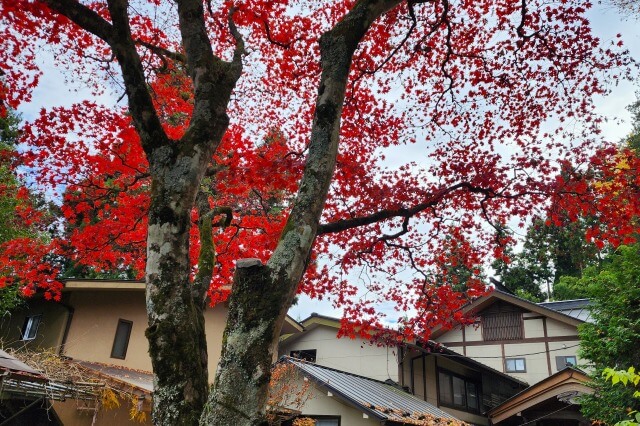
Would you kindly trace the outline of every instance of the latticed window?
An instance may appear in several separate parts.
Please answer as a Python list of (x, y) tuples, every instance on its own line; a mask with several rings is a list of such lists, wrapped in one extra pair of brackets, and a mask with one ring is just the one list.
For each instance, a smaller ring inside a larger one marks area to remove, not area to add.
[(482, 316), (482, 328), (483, 338), (485, 341), (506, 340), (515, 340), (524, 338), (524, 332), (523, 328), (522, 313), (502, 313)]

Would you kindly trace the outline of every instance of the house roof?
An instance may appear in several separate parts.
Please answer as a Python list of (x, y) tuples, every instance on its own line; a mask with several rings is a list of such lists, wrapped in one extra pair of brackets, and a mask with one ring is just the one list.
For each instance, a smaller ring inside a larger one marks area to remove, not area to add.
[(30, 367), (25, 363), (10, 355), (6, 352), (0, 349), (0, 369), (11, 374), (16, 374), (27, 375), (35, 379), (47, 380), (41, 372), (34, 369)]
[[(462, 313), (474, 315), (482, 311), (497, 301), (501, 300), (529, 311), (535, 313), (548, 317), (563, 323), (577, 327), (577, 326), (585, 321), (573, 316), (567, 314), (561, 311), (526, 300), (511, 294), (506, 293), (496, 289), (486, 295), (476, 299), (461, 308)], [(449, 331), (449, 329), (444, 327), (436, 327), (432, 332), (431, 338), (437, 338)]]
[(61, 383), (50, 380), (44, 373), (30, 367), (26, 364), (4, 351), (0, 350), (0, 393), (3, 398), (14, 396), (20, 398), (31, 397), (35, 398), (44, 397), (55, 400), (63, 401), (68, 398), (88, 400), (92, 400), (96, 398), (96, 392), (102, 385), (98, 383), (71, 383)]
[(153, 390), (153, 374), (150, 372), (132, 369), (124, 367), (107, 364), (77, 360), (70, 361), (75, 363), (99, 377), (116, 381), (123, 385), (127, 385), (146, 394), (151, 394)]
[(499, 405), (490, 410), (488, 414), (492, 424), (497, 424), (504, 420), (509, 419), (525, 410), (535, 406), (539, 406), (547, 402), (565, 401), (567, 404), (571, 404), (575, 398), (581, 394), (593, 393), (593, 389), (588, 386), (590, 380), (584, 372), (574, 367), (567, 367), (558, 372), (516, 394)]
[(428, 348), (424, 348), (423, 346), (414, 344), (406, 344), (410, 347), (429, 354), (436, 355), (445, 356), (450, 359), (454, 359), (460, 363), (486, 371), (490, 372), (507, 380), (515, 383), (522, 387), (527, 387), (530, 385), (526, 382), (518, 379), (510, 375), (495, 369), (483, 363), (466, 356), (448, 348), (442, 344), (434, 341), (428, 341)]
[(428, 403), (387, 383), (308, 362), (288, 357), (282, 357), (283, 362), (292, 363), (306, 376), (348, 404), (368, 415), (383, 421), (396, 422), (404, 424), (422, 424), (427, 420), (438, 422), (429, 424), (438, 425), (444, 425), (465, 424), (451, 415)]
[(538, 303), (538, 305), (554, 310), (586, 322), (590, 320), (591, 314), (589, 307), (590, 303), (590, 299), (576, 299), (574, 300), (570, 300)]
[[(437, 342), (429, 340), (426, 348), (422, 345), (411, 343), (403, 343), (408, 346), (424, 352), (435, 354), (447, 355), (463, 363), (488, 372), (495, 374), (524, 387), (528, 387), (528, 383), (517, 379), (512, 376), (492, 368), (484, 364), (448, 348)], [(315, 313), (313, 313), (308, 317), (300, 322), (305, 326), (305, 332), (312, 330), (319, 326), (326, 326), (336, 328), (340, 328), (340, 319)], [(287, 343), (293, 342), (302, 336), (304, 333), (287, 336)]]
[(64, 286), (63, 291), (101, 290), (121, 291), (124, 290), (137, 290), (144, 291), (145, 287), (145, 282), (142, 280), (122, 280), (100, 279), (68, 279), (64, 281)]

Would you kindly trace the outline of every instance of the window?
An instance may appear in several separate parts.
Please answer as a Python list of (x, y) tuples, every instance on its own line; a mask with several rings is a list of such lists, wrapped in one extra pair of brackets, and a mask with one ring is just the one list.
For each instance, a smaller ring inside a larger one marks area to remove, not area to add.
[(497, 314), (486, 315), (481, 317), (483, 339), (486, 341), (505, 340), (518, 340), (524, 338), (523, 322), (521, 313), (501, 313)]
[(41, 322), (42, 314), (30, 316), (26, 317), (22, 328), (21, 337), (22, 340), (32, 340), (36, 338), (38, 328)]
[(316, 421), (315, 426), (340, 426), (340, 418), (338, 417), (313, 417), (314, 416), (310, 417), (312, 418)]
[[(341, 416), (311, 415), (302, 415), (301, 418), (310, 418), (315, 420), (315, 426), (341, 426)], [(291, 426), (294, 420), (288, 420), (283, 423), (283, 426)]]
[(111, 358), (125, 359), (126, 355), (131, 332), (133, 322), (121, 319), (118, 322), (115, 336), (111, 354)]
[(567, 367), (572, 366), (576, 366), (577, 362), (576, 356), (556, 356), (556, 362), (557, 370), (559, 371)]
[(480, 411), (480, 398), (479, 385), (473, 381), (453, 374), (446, 371), (441, 370), (438, 377), (439, 401), (440, 404), (463, 409), (467, 411)]
[(526, 372), (526, 362), (525, 358), (506, 358), (505, 361), (505, 372), (515, 373), (514, 372), (522, 373)]
[(311, 362), (316, 362), (316, 358), (317, 350), (315, 349), (308, 349), (304, 350), (295, 350), (290, 352), (290, 357), (295, 358)]

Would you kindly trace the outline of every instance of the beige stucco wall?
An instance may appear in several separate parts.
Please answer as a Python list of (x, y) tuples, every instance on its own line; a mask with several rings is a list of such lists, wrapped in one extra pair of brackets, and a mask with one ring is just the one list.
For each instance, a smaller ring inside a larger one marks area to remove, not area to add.
[(548, 318), (547, 321), (547, 330), (548, 336), (552, 337), (557, 336), (577, 336), (577, 327), (573, 326)]
[[(69, 303), (75, 310), (65, 345), (64, 355), (76, 359), (111, 364), (140, 370), (151, 371), (151, 364), (148, 352), (148, 343), (144, 334), (147, 326), (144, 290), (112, 291), (90, 290), (92, 291), (74, 291), (69, 298)], [(222, 335), (225, 324), (227, 310), (222, 304), (209, 309), (205, 313), (205, 318), (209, 357), (210, 379), (213, 380), (221, 349)], [(110, 357), (119, 318), (133, 323), (125, 360)]]
[(466, 327), (465, 332), (465, 340), (468, 342), (478, 341), (482, 341), (482, 331), (481, 326), (479, 321), (477, 321), (477, 322), (473, 324)]
[[(544, 342), (538, 343), (526, 343), (504, 344), (505, 358), (524, 358), (526, 363), (526, 373), (507, 373), (510, 375), (531, 384), (537, 383), (549, 376), (546, 351)], [(506, 372), (504, 366), (500, 371)]]
[[(69, 300), (70, 305), (74, 307), (74, 313), (65, 345), (64, 354), (72, 358), (88, 361), (105, 363), (137, 369), (151, 371), (151, 363), (148, 354), (148, 345), (144, 333), (147, 326), (144, 291), (76, 291), (71, 294)], [(110, 357), (117, 326), (120, 319), (132, 322), (131, 334), (125, 360)]]
[[(52, 301), (48, 301), (41, 297), (35, 297), (29, 301), (29, 305), (15, 311), (10, 314), (4, 316), (0, 321), (0, 336), (3, 346), (10, 347), (25, 347), (32, 350), (39, 349), (51, 349), (57, 352), (61, 345), (68, 316), (68, 309), (63, 305), (57, 302)], [(26, 317), (39, 314), (43, 315), (34, 340), (21, 340), (22, 328)]]
[(146, 413), (147, 417), (145, 422), (131, 421), (129, 414), (130, 405), (125, 401), (122, 402), (120, 407), (108, 410), (103, 408), (98, 411), (95, 423), (92, 423), (94, 414), (94, 411), (86, 410), (78, 410), (78, 406), (83, 407), (83, 402), (77, 402), (71, 398), (63, 402), (59, 401), (53, 401), (52, 406), (64, 426), (118, 426), (122, 425), (131, 426), (138, 425), (142, 426), (147, 425), (151, 425), (151, 417), (150, 413)]
[(555, 373), (558, 371), (556, 364), (556, 356), (575, 356), (578, 364), (583, 370), (589, 371), (580, 365), (582, 361), (577, 355), (579, 347), (579, 341), (567, 341), (565, 342), (550, 342), (549, 346), (551, 358), (551, 362), (552, 372)]
[(337, 328), (321, 325), (306, 332), (301, 336), (289, 342), (286, 340), (280, 344), (279, 355), (289, 355), (291, 351), (313, 349), (317, 350), (317, 364), (383, 381), (389, 378), (398, 382), (397, 349), (393, 347), (380, 347), (358, 339), (337, 338)]
[(542, 318), (536, 317), (531, 318), (531, 314), (524, 314), (524, 338), (533, 338), (544, 337), (544, 323)]
[[(466, 356), (473, 359), (498, 371), (504, 372), (501, 345), (484, 345), (482, 346), (470, 346), (466, 348)], [(457, 351), (461, 351), (461, 348), (453, 348)]]
[[(450, 330), (441, 336), (437, 338), (437, 342), (438, 341), (442, 343), (457, 342), (461, 342), (463, 341), (463, 337), (462, 332), (460, 328), (455, 328)], [(466, 334), (466, 329), (465, 332)]]

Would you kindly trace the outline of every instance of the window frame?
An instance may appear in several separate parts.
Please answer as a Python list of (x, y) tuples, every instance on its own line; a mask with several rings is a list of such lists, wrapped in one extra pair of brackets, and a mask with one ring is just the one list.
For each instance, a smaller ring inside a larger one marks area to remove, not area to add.
[[(122, 319), (120, 318), (117, 324), (115, 333), (110, 357), (116, 359), (120, 359), (125, 360), (127, 354), (130, 341), (131, 334), (133, 326), (133, 322), (129, 320)], [(128, 325), (128, 330), (126, 336), (124, 348), (122, 356), (115, 354), (116, 344), (118, 336), (118, 332), (122, 323)]]
[[(298, 359), (309, 362), (316, 363), (317, 357), (317, 349), (299, 349), (297, 350), (291, 350), (289, 356), (292, 358)], [(305, 354), (310, 355), (308, 356), (302, 356), (300, 355)]]
[[(310, 415), (303, 414), (296, 417), (297, 418), (309, 418), (315, 420), (337, 420), (338, 422), (338, 426), (342, 426), (341, 420), (341, 416), (339, 415), (316, 415), (308, 414)], [(293, 419), (284, 422), (283, 425), (288, 426), (292, 425), (293, 423)]]
[[(573, 358), (574, 362), (570, 364), (574, 368), (577, 364), (577, 356), (575, 355), (559, 355), (555, 357), (556, 359), (556, 367), (559, 372), (563, 369), (568, 367), (567, 364), (570, 363), (566, 360), (569, 358)], [(560, 366), (560, 360), (562, 360), (562, 364), (564, 365), (561, 369)]]
[[(527, 373), (526, 358), (522, 357), (521, 357), (508, 357), (504, 359), (504, 371), (507, 373)], [(508, 366), (508, 361), (514, 361), (514, 369), (510, 370)], [(523, 364), (523, 368), (522, 369), (518, 369), (517, 365), (519, 360), (521, 360)]]
[[(37, 336), (38, 330), (40, 325), (42, 321), (43, 314), (36, 314), (32, 315), (29, 315), (25, 317), (21, 331), (21, 341), (30, 341), (34, 340)], [(30, 337), (32, 329), (34, 330), (32, 338)], [(33, 325), (35, 321), (35, 326)]]
[[(439, 368), (437, 376), (437, 393), (438, 405), (473, 413), (481, 413), (483, 404), (482, 393), (482, 389), (480, 381), (476, 380), (457, 374), (445, 369)], [(463, 398), (464, 404), (461, 405), (454, 403), (454, 398), (453, 379), (455, 378), (463, 382), (464, 395)], [(441, 374), (447, 376), (451, 397), (451, 402), (443, 401), (441, 397), (443, 385), (441, 378)], [(475, 399), (478, 404), (474, 407), (469, 405), (469, 386), (472, 385), (475, 389), (476, 394)]]

